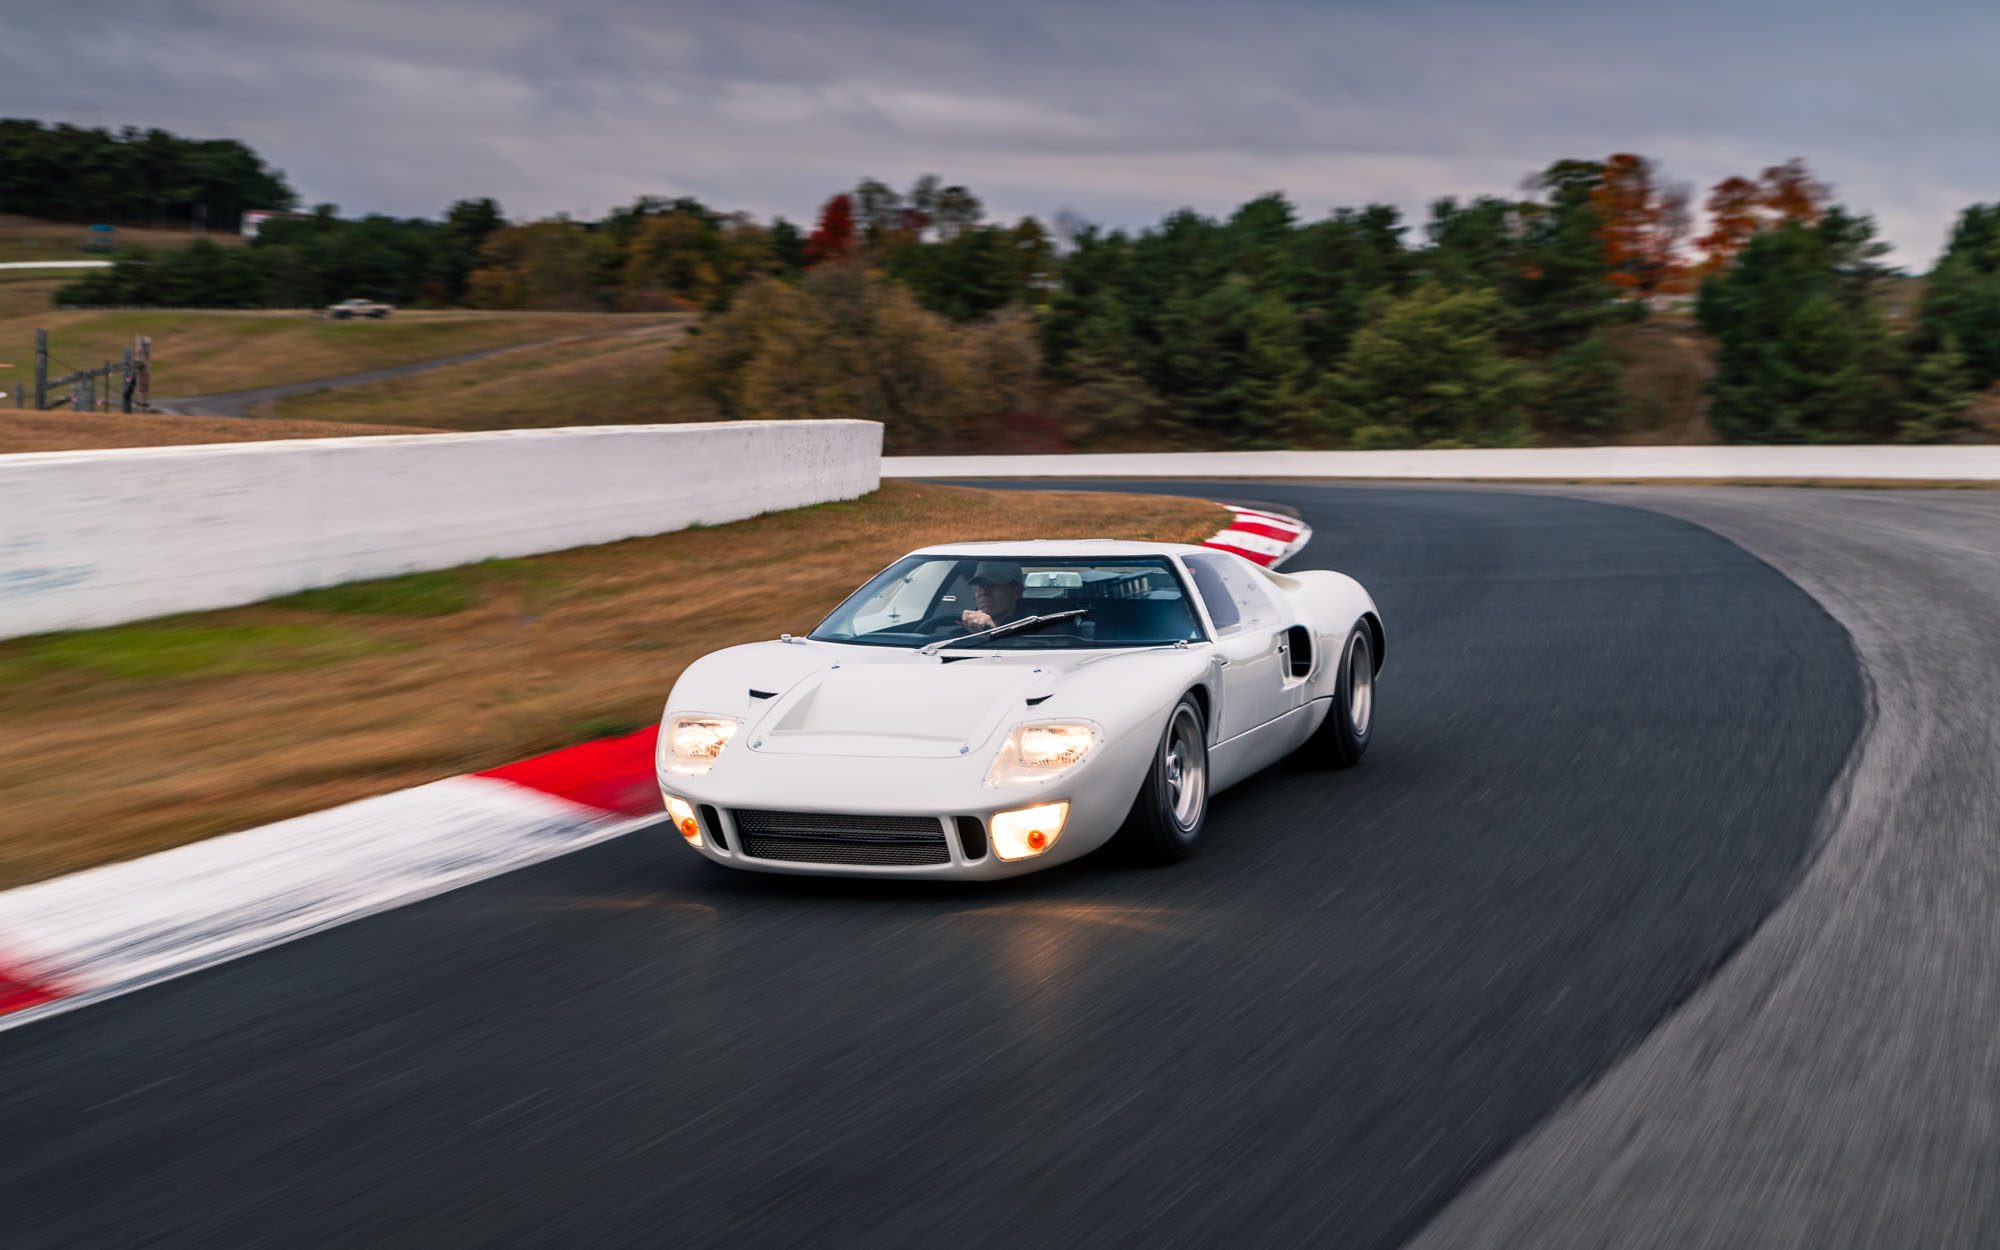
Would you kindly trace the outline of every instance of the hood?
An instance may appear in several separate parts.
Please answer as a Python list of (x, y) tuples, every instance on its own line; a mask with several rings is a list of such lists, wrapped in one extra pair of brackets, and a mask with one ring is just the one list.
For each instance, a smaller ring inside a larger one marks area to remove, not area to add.
[(976, 750), (1025, 713), (1028, 699), (1048, 693), (1064, 665), (1050, 656), (985, 656), (947, 661), (895, 650), (878, 658), (843, 649), (840, 658), (817, 667), (771, 701), (769, 707), (746, 728), (754, 749), (760, 753), (866, 756), (950, 757)]

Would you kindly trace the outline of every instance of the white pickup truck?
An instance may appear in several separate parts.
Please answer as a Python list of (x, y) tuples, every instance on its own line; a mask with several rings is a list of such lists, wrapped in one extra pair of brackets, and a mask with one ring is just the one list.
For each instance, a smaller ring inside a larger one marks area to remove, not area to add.
[(388, 317), (394, 310), (392, 305), (354, 297), (329, 306), (324, 311), (325, 315), (334, 319), (346, 319), (358, 317), (381, 319)]

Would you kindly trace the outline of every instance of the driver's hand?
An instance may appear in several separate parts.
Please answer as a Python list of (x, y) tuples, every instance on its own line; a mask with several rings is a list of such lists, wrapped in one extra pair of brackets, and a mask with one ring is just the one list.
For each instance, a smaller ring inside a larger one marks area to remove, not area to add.
[(967, 629), (977, 631), (994, 627), (995, 623), (991, 615), (977, 609), (967, 609), (961, 613), (961, 622)]

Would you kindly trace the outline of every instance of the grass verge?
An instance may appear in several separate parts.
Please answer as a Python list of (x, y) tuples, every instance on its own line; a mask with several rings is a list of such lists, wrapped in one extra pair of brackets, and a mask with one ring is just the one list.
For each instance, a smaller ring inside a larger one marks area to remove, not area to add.
[(0, 454), (73, 450), (378, 435), (402, 435), (433, 432), (416, 427), (321, 422), (109, 413), (71, 413), (65, 410), (38, 412), (0, 408)]
[(670, 314), (514, 313), (404, 310), (382, 321), (332, 321), (295, 310), (245, 311), (160, 310), (70, 311), (24, 311), (0, 323), (0, 360), (31, 369), (35, 328), (49, 329), (52, 356), (77, 369), (117, 360), (136, 334), (153, 339), (153, 394), (160, 397), (214, 394), (388, 368), (488, 349), (575, 336), (603, 335), (675, 322)]
[(570, 425), (660, 422), (710, 417), (669, 393), (666, 360), (679, 337), (680, 327), (663, 327), (656, 333), (622, 335), (581, 342), (528, 346), (479, 361), (403, 378), (291, 397), (278, 401), (272, 410), (279, 419), (413, 425), (460, 430), (539, 428)]
[(178, 248), (204, 237), (224, 247), (242, 244), (241, 236), (222, 232), (200, 234), (188, 228), (117, 227), (108, 235), (90, 230), (88, 222), (58, 222), (12, 214), (0, 214), (0, 262), (19, 262), (111, 259), (111, 255), (91, 249), (109, 245), (122, 249), (141, 247), (152, 249)]
[(684, 665), (718, 646), (806, 630), (857, 584), (909, 549), (942, 541), (1106, 535), (1195, 542), (1218, 528), (1213, 504), (1150, 496), (999, 492), (891, 481), (865, 499), (790, 511), (724, 526), (323, 590), (238, 609), (0, 643), (0, 793), (7, 795), (0, 837), (0, 889), (484, 767), (650, 722)]

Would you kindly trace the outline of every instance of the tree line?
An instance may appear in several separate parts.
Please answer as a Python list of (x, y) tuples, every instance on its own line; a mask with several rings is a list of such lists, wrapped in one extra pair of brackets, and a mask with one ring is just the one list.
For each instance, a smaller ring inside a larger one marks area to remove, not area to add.
[(458, 201), (439, 220), (343, 219), (332, 206), (270, 221), (251, 245), (130, 254), (58, 294), (67, 303), (301, 307), (359, 295), (399, 303), (516, 309), (699, 310), (706, 316), (673, 372), (681, 391), (725, 418), (863, 411), (889, 422), (892, 445), (945, 445), (1001, 433), (1060, 445), (1311, 446), (1496, 446), (1603, 441), (1630, 425), (1644, 397), (1624, 393), (1617, 327), (1661, 314), (1692, 317), (1716, 342), (1708, 416), (1719, 436), (1741, 442), (1966, 438), (1973, 398), (2000, 378), (2000, 205), (1968, 208), (1911, 313), (1891, 312), (1874, 227), (1796, 160), (1716, 183), (1703, 200), (1706, 231), (1694, 238), (1693, 192), (1641, 155), (1553, 162), (1512, 194), (1436, 200), (1418, 229), (1386, 204), (1341, 209), (1308, 220), (1280, 193), (1256, 197), (1220, 219), (1182, 210), (1143, 230), (1110, 230), (1074, 220), (990, 222), (972, 190), (927, 174), (903, 191), (871, 178), (826, 199), (809, 229), (718, 210), (691, 198), (643, 198), (596, 221), (508, 221), (492, 199)]
[(224, 231), (237, 231), (243, 212), (253, 209), (290, 210), (297, 198), (281, 171), (270, 168), (252, 149), (237, 140), (189, 140), (160, 129), (123, 128), (117, 131), (19, 119), (0, 119), (0, 211), (64, 221), (142, 225), (201, 224)]

